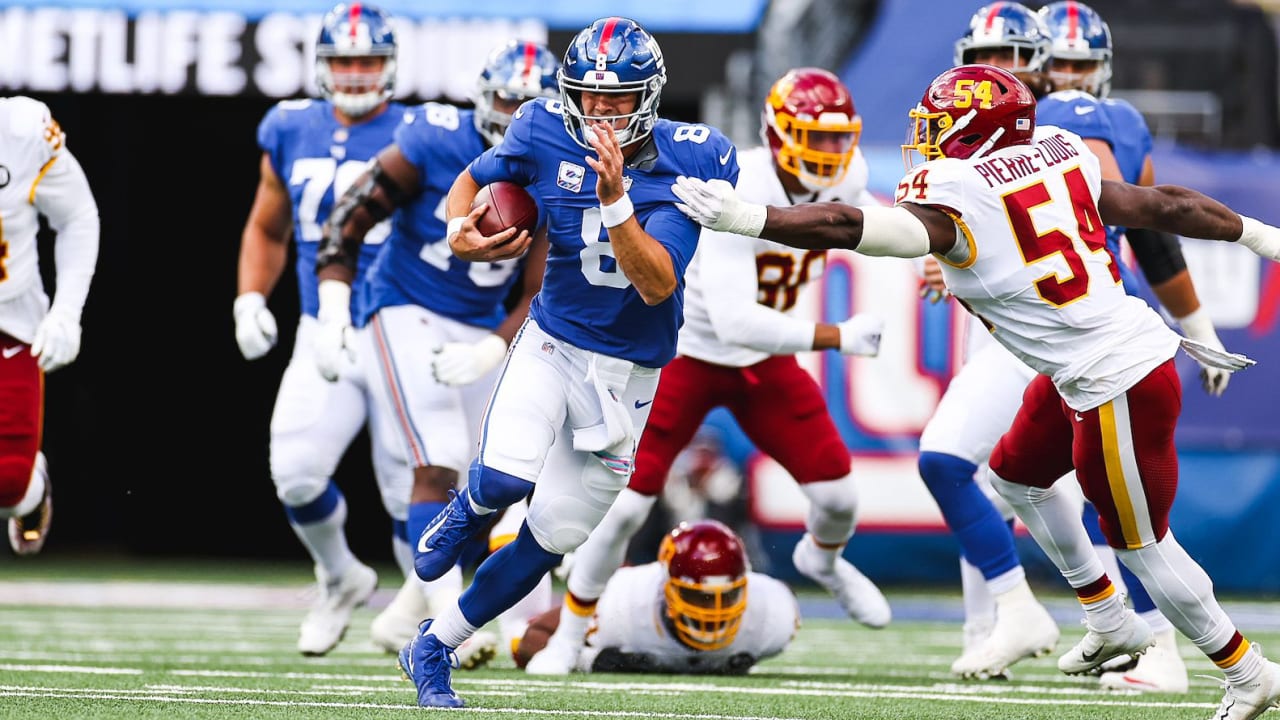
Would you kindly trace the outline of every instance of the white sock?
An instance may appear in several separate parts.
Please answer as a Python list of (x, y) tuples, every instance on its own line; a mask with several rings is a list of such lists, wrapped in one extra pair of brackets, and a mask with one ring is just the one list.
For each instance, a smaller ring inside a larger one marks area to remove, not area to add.
[(315, 562), (329, 578), (339, 577), (356, 559), (349, 547), (344, 528), (348, 512), (346, 501), (341, 498), (330, 515), (316, 522), (303, 524), (289, 523), (295, 533)]
[(996, 609), (995, 601), (987, 582), (980, 570), (961, 556), (960, 565), (965, 625), (967, 629), (972, 625), (975, 633), (979, 627), (988, 632), (994, 626)]
[(443, 611), (438, 617), (434, 618), (427, 634), (435, 635), (445, 646), (455, 649), (478, 630), (465, 619), (458, 604), (455, 602)]
[(1206, 654), (1220, 650), (1235, 634), (1236, 628), (1214, 597), (1211, 580), (1203, 568), (1190, 557), (1169, 531), (1163, 539), (1153, 545), (1133, 550), (1118, 550), (1117, 555), (1140, 580), (1159, 609), (1172, 625)]
[(1121, 573), (1119, 561), (1113, 548), (1105, 544), (1097, 544), (1093, 546), (1104, 568), (1107, 575), (1112, 581), (1118, 592), (1127, 593), (1128, 591)]
[(988, 476), (992, 486), (1006, 499), (1040, 546), (1073, 588), (1083, 587), (1103, 576), (1104, 570), (1081, 521), (1079, 509), (1070, 499), (1059, 492), (1056, 484), (1045, 490), (1008, 482), (991, 471)]

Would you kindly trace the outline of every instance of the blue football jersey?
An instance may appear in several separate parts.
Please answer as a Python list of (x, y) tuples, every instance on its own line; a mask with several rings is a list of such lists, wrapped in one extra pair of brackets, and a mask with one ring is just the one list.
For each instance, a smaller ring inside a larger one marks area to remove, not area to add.
[(547, 333), (584, 349), (628, 360), (646, 367), (663, 367), (674, 357), (678, 330), (683, 321), (684, 272), (696, 249), (700, 227), (677, 210), (671, 187), (678, 175), (724, 180), (736, 184), (739, 169), (735, 147), (719, 130), (703, 125), (657, 120), (650, 141), (624, 169), (624, 181), (638, 221), (669, 252), (678, 280), (677, 290), (666, 301), (654, 306), (647, 305), (617, 265), (601, 215), (595, 188), (597, 176), (584, 159), (595, 154), (577, 145), (565, 130), (559, 100), (540, 98), (526, 103), (517, 111), (501, 145), (487, 151), (470, 164), (470, 172), (480, 185), (506, 179), (526, 187), (538, 199), (547, 218), (550, 247), (542, 288), (531, 307), (531, 315)]
[(1114, 141), (1112, 147), (1123, 178), (1128, 183), (1137, 184), (1147, 157), (1151, 154), (1153, 147), (1152, 136), (1143, 116), (1133, 105), (1126, 101), (1117, 99), (1105, 99), (1100, 105), (1107, 115), (1113, 130)]
[[(1066, 90), (1049, 94), (1038, 101), (1036, 115), (1037, 126), (1056, 126), (1070, 131), (1085, 139), (1097, 139), (1106, 142), (1120, 162), (1120, 130), (1112, 122), (1112, 116), (1103, 103), (1092, 95), (1078, 90)], [(1129, 295), (1139, 295), (1140, 283), (1128, 265), (1120, 260), (1120, 239), (1124, 231), (1123, 227), (1107, 226), (1106, 244), (1119, 269), (1123, 286)], [(1125, 173), (1125, 166), (1120, 164), (1121, 172)]]
[[(258, 127), (258, 144), (267, 155), (275, 172), (288, 191), (293, 209), (296, 267), (302, 312), (315, 317), (318, 307), (315, 260), (321, 237), (321, 229), (335, 201), (365, 169), (368, 161), (391, 142), (393, 133), (404, 111), (404, 105), (394, 103), (374, 118), (348, 127), (341, 124), (335, 116), (333, 107), (327, 100), (283, 100), (267, 112)], [(389, 231), (389, 223), (384, 222), (370, 231), (359, 259), (360, 268), (368, 267)], [(357, 273), (356, 286), (353, 290), (353, 318), (358, 311), (359, 279), (361, 273)]]
[(446, 196), (458, 174), (488, 147), (473, 123), (473, 111), (437, 103), (427, 103), (407, 111), (393, 138), (403, 155), (419, 172), (421, 191), (411, 202), (395, 210), (391, 233), (365, 278), (364, 297), (357, 323), (363, 325), (380, 307), (413, 304), (469, 325), (495, 329), (507, 315), (503, 302), (518, 274), (522, 259), (472, 263), (454, 257), (446, 238)]

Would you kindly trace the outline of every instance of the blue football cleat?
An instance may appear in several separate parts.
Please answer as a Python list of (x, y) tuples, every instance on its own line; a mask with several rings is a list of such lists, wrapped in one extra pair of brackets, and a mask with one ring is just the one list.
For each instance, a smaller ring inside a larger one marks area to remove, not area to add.
[(450, 503), (430, 522), (421, 535), (415, 550), (414, 562), (417, 575), (423, 580), (429, 582), (440, 578), (456, 564), (466, 544), (485, 524), (489, 516), (478, 515), (473, 511), (468, 496), (450, 490)]
[(415, 683), (419, 706), (453, 708), (463, 707), (465, 703), (451, 688), (451, 669), (458, 666), (454, 650), (444, 645), (435, 635), (427, 634), (432, 620), (425, 620), (420, 628), (419, 633), (402, 648), (398, 655), (398, 665), (404, 675)]

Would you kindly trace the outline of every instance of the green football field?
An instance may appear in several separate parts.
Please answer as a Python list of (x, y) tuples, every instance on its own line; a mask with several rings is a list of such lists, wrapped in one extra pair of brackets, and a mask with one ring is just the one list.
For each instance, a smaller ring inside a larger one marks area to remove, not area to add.
[[(1157, 718), (1208, 718), (1222, 694), (1214, 678), (1222, 675), (1185, 640), (1181, 648), (1192, 673), (1190, 694), (1177, 696), (1115, 694), (1099, 691), (1093, 678), (1070, 678), (1057, 672), (1053, 656), (1019, 663), (1010, 682), (960, 682), (947, 674), (960, 642), (958, 595), (887, 589), (896, 620), (885, 630), (871, 631), (836, 617), (834, 600), (802, 590), (804, 625), (789, 650), (739, 679), (666, 676), (578, 675), (560, 681), (525, 676), (503, 655), (487, 670), (455, 672), (455, 688), (469, 704), (463, 711), (429, 711), (416, 708), (413, 685), (400, 677), (393, 657), (370, 645), (368, 623), (395, 590), (393, 569), (384, 569), (382, 585), (370, 607), (360, 609), (344, 642), (326, 658), (302, 658), (294, 649), (298, 621), (308, 602), (306, 572), (293, 565), (52, 563), (0, 562), (0, 718), (124, 720), (202, 718), (356, 718), (374, 720), (424, 712), (459, 712), (468, 718), (529, 718), (812, 719), (843, 718), (1083, 720)], [(1253, 641), (1280, 649), (1280, 604), (1230, 599), (1225, 606)], [(1047, 602), (1064, 627), (1062, 650), (1083, 635), (1071, 598), (1044, 590)]]

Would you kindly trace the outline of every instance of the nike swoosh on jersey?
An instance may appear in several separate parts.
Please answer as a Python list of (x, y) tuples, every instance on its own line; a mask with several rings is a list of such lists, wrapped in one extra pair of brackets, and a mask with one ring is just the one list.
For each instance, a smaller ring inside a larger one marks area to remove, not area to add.
[(728, 161), (733, 152), (733, 147), (731, 147), (724, 155), (719, 157), (719, 161), (721, 165), (725, 165)]
[(1094, 111), (1096, 108), (1092, 106), (1078, 106), (1073, 109), (1077, 115), (1084, 115)]
[(637, 409), (641, 409), (647, 406), (653, 402), (653, 399), (644, 402), (638, 401), (640, 400), (635, 401), (634, 406)]
[(11, 358), (18, 354), (22, 349), (23, 346), (18, 345), (6, 348), (0, 352), (6, 360), (7, 359)]
[(1075, 413), (1074, 417), (1077, 422), (1083, 422), (1083, 418), (1079, 413)]

